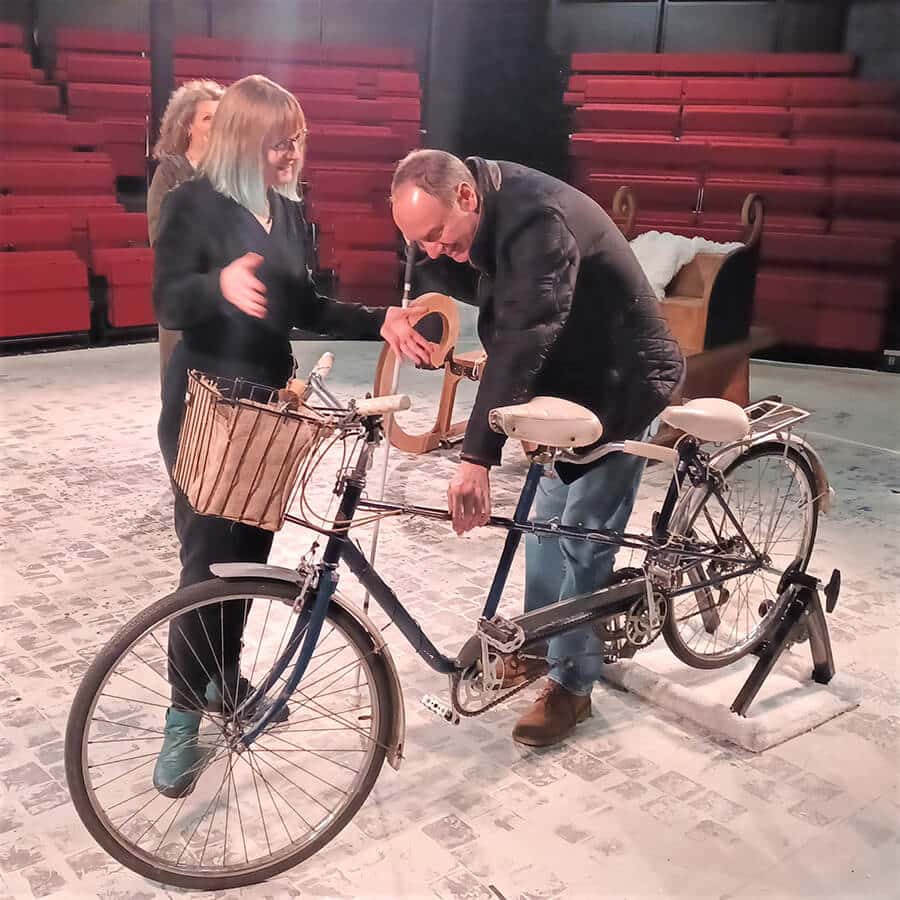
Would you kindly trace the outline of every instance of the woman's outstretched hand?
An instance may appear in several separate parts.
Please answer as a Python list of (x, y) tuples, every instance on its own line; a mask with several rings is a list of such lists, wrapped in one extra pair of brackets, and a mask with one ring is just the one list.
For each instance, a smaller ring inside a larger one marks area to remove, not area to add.
[(426, 339), (414, 329), (415, 324), (430, 312), (426, 309), (389, 307), (380, 334), (398, 358), (403, 357), (418, 365), (431, 366), (431, 355), (436, 345)]
[(240, 257), (221, 270), (219, 281), (220, 290), (226, 300), (246, 314), (256, 318), (265, 318), (267, 302), (265, 285), (257, 278), (255, 273), (264, 260), (260, 254), (250, 252)]

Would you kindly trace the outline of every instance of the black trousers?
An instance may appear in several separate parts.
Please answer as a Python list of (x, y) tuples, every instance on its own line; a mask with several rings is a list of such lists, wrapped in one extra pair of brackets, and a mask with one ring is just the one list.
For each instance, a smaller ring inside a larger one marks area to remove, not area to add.
[[(190, 709), (205, 705), (204, 696), (207, 684), (212, 680), (221, 683), (224, 674), (226, 689), (230, 695), (236, 686), (242, 637), (251, 603), (250, 599), (235, 599), (181, 615), (170, 623), (168, 653), (169, 680), (172, 690), (172, 705), (182, 709)], [(212, 578), (209, 565), (219, 562), (266, 562), (273, 542), (273, 532), (211, 516), (202, 516), (195, 513), (182, 493), (175, 488), (175, 530), (181, 544), (181, 588)]]
[[(250, 600), (236, 599), (183, 615), (172, 621), (169, 628), (168, 669), (174, 707), (189, 709), (205, 706), (206, 685), (212, 680), (221, 681), (224, 672), (227, 694), (236, 686), (243, 630), (250, 608)], [(180, 545), (181, 573), (179, 587), (186, 587), (211, 578), (210, 564), (226, 562), (266, 562), (272, 545), (273, 532), (211, 516), (202, 516), (195, 513), (180, 490), (174, 486), (174, 526)], [(189, 368), (227, 375), (238, 375), (266, 384), (283, 384), (287, 376), (281, 371), (258, 370), (229, 360), (213, 359), (190, 353), (181, 340), (176, 346), (169, 361), (162, 387), (162, 409), (158, 430), (159, 443), (167, 469), (171, 473), (175, 462)], [(282, 368), (290, 369), (289, 359)]]

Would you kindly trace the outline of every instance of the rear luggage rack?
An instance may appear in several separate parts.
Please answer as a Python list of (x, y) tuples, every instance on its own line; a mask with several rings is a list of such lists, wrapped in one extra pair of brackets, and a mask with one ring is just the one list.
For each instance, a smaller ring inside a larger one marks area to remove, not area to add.
[(757, 439), (773, 433), (788, 430), (798, 423), (808, 418), (810, 413), (798, 407), (783, 402), (778, 398), (761, 400), (744, 408), (750, 420), (750, 430), (746, 439)]

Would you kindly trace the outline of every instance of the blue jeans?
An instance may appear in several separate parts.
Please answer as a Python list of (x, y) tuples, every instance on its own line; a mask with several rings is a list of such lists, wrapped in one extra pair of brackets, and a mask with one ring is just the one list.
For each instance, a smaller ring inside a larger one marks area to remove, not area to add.
[[(539, 483), (533, 518), (537, 521), (557, 520), (560, 524), (617, 531), (624, 531), (631, 514), (645, 463), (642, 458), (615, 452), (570, 485), (565, 484), (558, 477), (544, 476)], [(531, 611), (570, 597), (599, 589), (609, 584), (617, 548), (611, 545), (566, 539), (528, 535), (526, 541), (525, 612)], [(602, 667), (601, 643), (589, 625), (552, 639), (549, 644), (550, 678), (577, 695), (589, 695)]]

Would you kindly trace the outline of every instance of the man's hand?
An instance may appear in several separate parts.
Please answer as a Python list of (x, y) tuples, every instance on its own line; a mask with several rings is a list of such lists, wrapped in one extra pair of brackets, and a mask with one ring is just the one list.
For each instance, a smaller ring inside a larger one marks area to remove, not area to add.
[(448, 487), (448, 508), (452, 518), (454, 530), (458, 536), (488, 522), (491, 512), (489, 468), (474, 463), (462, 461)]
[(414, 325), (429, 312), (425, 309), (389, 307), (380, 334), (398, 358), (403, 357), (418, 365), (431, 366), (431, 355), (435, 345), (427, 340), (414, 329)]
[(222, 295), (230, 303), (248, 315), (257, 318), (264, 318), (266, 314), (266, 287), (254, 274), (264, 260), (262, 256), (253, 252), (242, 255), (220, 271), (219, 284)]

